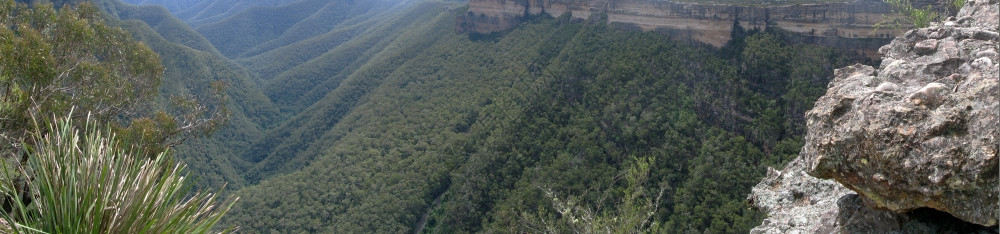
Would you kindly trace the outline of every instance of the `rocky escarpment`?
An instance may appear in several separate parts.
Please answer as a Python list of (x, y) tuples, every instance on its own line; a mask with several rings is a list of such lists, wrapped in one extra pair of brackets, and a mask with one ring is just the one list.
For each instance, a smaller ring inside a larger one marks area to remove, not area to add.
[(754, 188), (749, 198), (753, 204), (769, 213), (769, 218), (753, 231), (758, 233), (811, 232), (974, 232), (997, 232), (1000, 207), (1000, 92), (1000, 32), (998, 0), (971, 0), (956, 17), (929, 27), (909, 31), (879, 50), (885, 56), (879, 69), (863, 65), (855, 65), (837, 70), (827, 92), (806, 115), (808, 130), (806, 144), (798, 158), (781, 171), (771, 171), (765, 179)]
[[(731, 39), (734, 22), (738, 22), (743, 28), (759, 28), (776, 27), (818, 40), (876, 38), (886, 39), (872, 46), (876, 48), (898, 34), (898, 30), (882, 29), (875, 31), (874, 26), (883, 21), (891, 11), (888, 5), (879, 0), (800, 1), (794, 4), (783, 1), (776, 2), (760, 1), (756, 4), (735, 5), (731, 4), (652, 0), (470, 0), (468, 12), (460, 17), (456, 26), (459, 31), (482, 33), (489, 33), (506, 30), (517, 25), (524, 16), (546, 14), (556, 17), (567, 14), (576, 19), (586, 19), (596, 14), (605, 14), (608, 23), (624, 25), (641, 29), (662, 31), (680, 37), (720, 47)], [(915, 0), (920, 5), (935, 4), (932, 0)]]

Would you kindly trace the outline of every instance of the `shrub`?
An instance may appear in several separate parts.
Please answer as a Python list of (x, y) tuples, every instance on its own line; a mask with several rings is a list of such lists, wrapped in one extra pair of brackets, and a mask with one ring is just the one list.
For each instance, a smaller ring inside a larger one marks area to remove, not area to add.
[(876, 26), (878, 27), (887, 24), (896, 28), (902, 28), (904, 24), (910, 24), (918, 28), (928, 27), (931, 22), (938, 19), (939, 14), (932, 9), (932, 6), (928, 5), (923, 8), (918, 8), (913, 6), (910, 0), (882, 0), (889, 4), (893, 9), (894, 16), (889, 17), (886, 21)]
[[(11, 212), (0, 212), (4, 219), (16, 233), (205, 233), (211, 231), (213, 226), (230, 209), (237, 199), (232, 197), (220, 202), (217, 194), (202, 192), (191, 193), (190, 178), (181, 164), (174, 164), (166, 153), (158, 153), (155, 158), (144, 157), (142, 152), (115, 138), (107, 128), (99, 128), (95, 121), (88, 119), (82, 126), (82, 133), (68, 118), (57, 120), (46, 129), (33, 131), (34, 144), (26, 147), (29, 160), (24, 167), (4, 165), (15, 170), (4, 170), (1, 190), (8, 198), (4, 207)], [(222, 231), (230, 232), (232, 228)]]

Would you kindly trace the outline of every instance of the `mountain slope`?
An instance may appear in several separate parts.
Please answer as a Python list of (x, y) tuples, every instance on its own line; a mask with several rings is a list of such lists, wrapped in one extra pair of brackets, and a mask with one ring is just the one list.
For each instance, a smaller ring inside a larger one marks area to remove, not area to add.
[(226, 94), (231, 98), (228, 108), (231, 112), (228, 124), (211, 137), (194, 139), (175, 148), (175, 154), (189, 165), (192, 171), (202, 174), (199, 181), (203, 186), (218, 187), (228, 183), (231, 189), (236, 189), (244, 184), (242, 176), (237, 173), (248, 165), (237, 155), (242, 155), (241, 149), (245, 149), (249, 140), (257, 138), (267, 126), (272, 125), (278, 116), (277, 109), (250, 79), (249, 74), (240, 67), (219, 54), (201, 35), (191, 30), (188, 26), (171, 15), (162, 6), (136, 6), (122, 3), (118, 1), (104, 1), (100, 5), (113, 16), (119, 19), (115, 23), (132, 33), (136, 39), (144, 42), (160, 55), (165, 69), (164, 79), (160, 87), (160, 103), (167, 103), (170, 96), (181, 95), (191, 95), (198, 98), (207, 98), (211, 93), (211, 81), (224, 81), (227, 85)]
[[(559, 201), (571, 201), (577, 210), (590, 210), (599, 215), (619, 214), (612, 210), (655, 210), (640, 230), (657, 227), (694, 232), (745, 232), (761, 221), (761, 213), (745, 207), (744, 196), (769, 166), (780, 165), (795, 155), (802, 144), (802, 114), (822, 92), (833, 68), (847, 62), (839, 53), (824, 47), (788, 44), (780, 31), (739, 32), (732, 43), (717, 51), (675, 42), (660, 34), (618, 30), (597, 20), (579, 22), (570, 18), (534, 17), (505, 34), (469, 35), (453, 32), (463, 2), (425, 0), (386, 5), (339, 1), (320, 2), (305, 0), (273, 7), (251, 8), (198, 28), (210, 43), (243, 67), (234, 73), (250, 94), (233, 106), (246, 109), (246, 122), (234, 117), (233, 128), (191, 145), (206, 157), (191, 159), (218, 174), (210, 180), (235, 183), (242, 200), (224, 221), (250, 232), (533, 232), (548, 228), (567, 231), (579, 224), (560, 212)], [(631, 167), (649, 161), (648, 179), (630, 185), (623, 182)], [(663, 200), (655, 204), (622, 200), (630, 193)], [(203, 41), (173, 39), (197, 46)], [(145, 22), (175, 22), (145, 18)], [(213, 59), (223, 56), (205, 51)]]
[(258, 7), (269, 7), (278, 6), (294, 2), (300, 0), (122, 0), (124, 2), (136, 5), (160, 5), (166, 7), (173, 15), (195, 27), (201, 25), (218, 21), (240, 12), (249, 8)]
[[(246, 160), (257, 162), (257, 166), (249, 171), (247, 177), (252, 181), (259, 178), (265, 178), (276, 172), (287, 172), (307, 164), (317, 155), (328, 149), (335, 137), (327, 136), (328, 132), (343, 119), (345, 115), (352, 112), (374, 88), (378, 87), (383, 80), (426, 46), (435, 41), (397, 32), (411, 22), (424, 22), (440, 17), (441, 4), (428, 4), (416, 5), (407, 13), (395, 18), (385, 19), (386, 25), (355, 39), (287, 72), (299, 75), (279, 76), (275, 82), (264, 83), (269, 96), (282, 107), (282, 111), (295, 114), (282, 125), (268, 132), (261, 140), (252, 145)], [(418, 28), (423, 29), (429, 27), (427, 23), (414, 25)], [(420, 37), (435, 38), (431, 35), (425, 34)], [(447, 34), (446, 30), (433, 33)]]
[(330, 31), (336, 29), (344, 28), (348, 25), (355, 24), (361, 21), (372, 19), (376, 15), (386, 15), (387, 11), (397, 11), (410, 5), (403, 1), (386, 1), (331, 1), (318, 10), (313, 14), (296, 23), (290, 27), (280, 36), (263, 44), (254, 47), (244, 53), (242, 57), (249, 57), (275, 49), (296, 42), (312, 38)]
[[(389, 11), (371, 20), (362, 22), (357, 26), (353, 26), (324, 35), (276, 49), (260, 56), (256, 56), (241, 64), (253, 68), (264, 82), (265, 92), (277, 103), (281, 103), (283, 111), (295, 113), (309, 106), (335, 87), (345, 76), (355, 71), (363, 64), (367, 64), (372, 56), (381, 51), (393, 40), (409, 29), (422, 27), (436, 16), (424, 12), (438, 10), (439, 6), (433, 6), (425, 4), (406, 8), (407, 12)], [(298, 55), (297, 59), (304, 62), (298, 64), (288, 61), (296, 61), (296, 59), (282, 60), (288, 62), (273, 62), (266, 64), (269, 60), (288, 55)], [(332, 48), (319, 43), (337, 42), (346, 37), (351, 40), (341, 44), (334, 44)], [(281, 72), (272, 77), (267, 77), (268, 73), (263, 73), (263, 68)], [(361, 30), (368, 29), (353, 35), (350, 31)], [(315, 52), (326, 52), (321, 54)]]
[[(240, 116), (234, 116), (234, 123), (217, 135), (226, 138), (214, 143), (197, 140), (188, 145), (209, 149), (199, 161), (225, 159), (231, 166), (222, 165), (218, 171), (228, 172), (224, 177), (236, 187), (250, 184), (279, 172), (286, 172), (301, 167), (324, 149), (320, 133), (327, 131), (345, 114), (354, 108), (358, 99), (374, 87), (382, 71), (376, 71), (379, 66), (399, 66), (390, 64), (397, 58), (388, 55), (380, 61), (381, 65), (368, 65), (369, 59), (378, 54), (396, 54), (386, 49), (406, 27), (418, 27), (421, 21), (432, 19), (434, 15), (421, 12), (438, 10), (426, 4), (405, 14), (397, 15), (407, 8), (402, 4), (344, 1), (301, 1), (278, 7), (249, 9), (221, 22), (220, 27), (234, 27), (229, 22), (259, 22), (257, 16), (261, 13), (277, 16), (294, 13), (306, 6), (325, 6), (309, 17), (299, 16), (302, 20), (289, 25), (290, 30), (271, 42), (276, 48), (245, 60), (244, 64), (258, 62), (262, 64), (246, 66), (252, 71), (273, 71), (275, 75), (264, 75), (272, 80), (257, 81), (268, 87), (270, 99), (280, 103), (285, 113), (280, 115), (272, 112), (246, 114), (250, 118), (265, 118), (251, 124), (239, 122)], [(169, 32), (174, 42), (187, 43), (210, 54), (216, 51), (205, 39), (166, 13), (161, 6), (123, 6), (108, 4), (120, 17), (139, 19), (162, 32)], [(255, 82), (246, 82), (243, 69), (227, 64), (239, 81), (239, 89), (248, 91), (249, 96), (243, 93), (232, 93), (233, 100), (239, 102), (231, 108), (272, 111), (271, 100), (260, 101)], [(176, 64), (176, 72), (211, 72), (212, 68), (195, 69), (183, 67), (191, 64)], [(310, 26), (343, 21), (343, 25), (334, 24), (321, 27), (337, 27), (324, 34), (322, 30), (307, 30)], [(167, 54), (173, 54), (186, 49), (170, 47), (159, 48)], [(323, 99), (327, 106), (317, 106), (299, 115), (306, 108)], [(397, 6), (382, 12), (372, 11), (377, 7), (387, 8)], [(287, 40), (290, 45), (279, 45), (279, 40)], [(202, 74), (186, 74), (190, 76), (206, 76)], [(188, 55), (191, 61), (200, 60)], [(341, 9), (350, 4), (351, 8)]]
[[(747, 231), (763, 217), (744, 206), (743, 198), (768, 165), (777, 165), (793, 157), (802, 141), (794, 116), (807, 99), (823, 93), (807, 87), (823, 86), (830, 67), (845, 62), (832, 50), (813, 46), (784, 44), (769, 33), (752, 34), (733, 49), (737, 53), (720, 57), (714, 52), (679, 44), (657, 34), (620, 31), (601, 25), (569, 23), (569, 19), (537, 18), (505, 35), (486, 38), (453, 33), (456, 4), (422, 0), (395, 18), (386, 18), (387, 25), (416, 22), (394, 27), (372, 27), (365, 35), (393, 35), (386, 37), (364, 37), (343, 43), (321, 57), (346, 58), (295, 67), (303, 73), (350, 64), (357, 69), (340, 69), (333, 86), (316, 101), (289, 119), (255, 144), (250, 160), (258, 165), (246, 178), (261, 182), (238, 192), (244, 199), (225, 221), (255, 232), (412, 232), (420, 226), (431, 232), (528, 232), (536, 227), (521, 221), (535, 217), (552, 217), (552, 203), (542, 193), (544, 187), (558, 190), (561, 196), (579, 196), (581, 204), (619, 206), (600, 197), (618, 197), (624, 186), (616, 180), (636, 159), (657, 158), (645, 190), (666, 184), (667, 198), (653, 220), (672, 230), (734, 232)], [(742, 61), (742, 50), (774, 52), (780, 65), (751, 63), (747, 66), (773, 66), (773, 73), (757, 74), (730, 64), (729, 60)], [(273, 89), (293, 93), (317, 87), (315, 83)], [(295, 82), (318, 82), (311, 79), (280, 81), (265, 81), (266, 89)], [(356, 50), (341, 50), (352, 43), (371, 43)], [(271, 95), (280, 107), (295, 103), (282, 103), (283, 95)]]
[[(308, 38), (313, 33), (321, 33), (336, 26), (342, 21), (370, 11), (376, 11), (392, 5), (393, 1), (380, 0), (376, 1), (354, 1), (338, 0), (334, 1), (320, 0), (302, 0), (279, 6), (261, 8), (250, 8), (215, 22), (199, 26), (195, 29), (213, 43), (223, 54), (231, 58), (242, 57), (244, 53), (260, 45), (271, 48), (279, 46), (292, 40)], [(278, 42), (269, 42), (273, 40), (278, 40)]]
[(168, 10), (172, 12), (176, 12), (188, 9), (204, 1), (205, 0), (123, 0), (123, 2), (132, 4), (137, 5), (162, 5)]

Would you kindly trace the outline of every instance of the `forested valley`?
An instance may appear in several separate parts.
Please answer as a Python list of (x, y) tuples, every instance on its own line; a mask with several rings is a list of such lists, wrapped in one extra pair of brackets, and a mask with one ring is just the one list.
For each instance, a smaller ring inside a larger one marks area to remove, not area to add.
[[(158, 54), (164, 73), (152, 105), (171, 110), (172, 97), (187, 97), (207, 111), (195, 114), (223, 116), (226, 121), (173, 147), (173, 155), (190, 168), (199, 188), (218, 189), (241, 198), (221, 221), (220, 226), (235, 226), (246, 233), (339, 233), (592, 232), (596, 230), (619, 230), (623, 232), (686, 232), (741, 233), (761, 223), (763, 214), (747, 206), (746, 193), (763, 177), (768, 167), (780, 168), (799, 153), (805, 131), (803, 115), (824, 92), (835, 68), (859, 62), (873, 63), (851, 53), (811, 44), (792, 43), (787, 34), (777, 29), (741, 29), (721, 48), (675, 40), (661, 33), (630, 30), (607, 24), (596, 14), (588, 20), (544, 16), (530, 17), (512, 30), (488, 35), (455, 32), (456, 17), (465, 13), (463, 1), (423, 0), (93, 0), (108, 25), (122, 28)], [(56, 6), (80, 1), (52, 1)]]

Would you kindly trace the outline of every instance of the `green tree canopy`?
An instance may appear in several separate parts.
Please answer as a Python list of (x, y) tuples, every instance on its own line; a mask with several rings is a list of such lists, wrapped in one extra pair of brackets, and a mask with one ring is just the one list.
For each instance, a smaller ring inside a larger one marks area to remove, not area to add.
[[(210, 132), (223, 122), (227, 113), (221, 104), (210, 107), (189, 96), (173, 97), (169, 106), (155, 104), (164, 70), (158, 55), (142, 43), (134, 40), (128, 32), (106, 24), (100, 11), (87, 2), (56, 10), (50, 3), (21, 4), (11, 0), (0, 0), (0, 54), (5, 55), (0, 58), (0, 105), (6, 106), (0, 116), (0, 154), (7, 156), (24, 156), (20, 146), (21, 140), (31, 140), (24, 135), (40, 123), (49, 122), (53, 116), (65, 116), (72, 110), (76, 115), (70, 118), (87, 117), (114, 124), (116, 131), (146, 149), (151, 155), (163, 151), (169, 146), (177, 144), (193, 134)], [(219, 95), (224, 85), (218, 83), (213, 88)], [(215, 95), (214, 101), (225, 102), (225, 96)]]
[(55, 10), (51, 5), (41, 4), (31, 6), (16, 3), (12, 0), (0, 0), (0, 54), (5, 55), (0, 58), (0, 104), (6, 107), (0, 115), (0, 126), (3, 144), (0, 149), (5, 156), (19, 152), (18, 144), (30, 128), (54, 116), (64, 116), (74, 109), (77, 114), (74, 118), (89, 115), (96, 119), (109, 120), (123, 120), (139, 116), (156, 95), (163, 68), (157, 55), (146, 46), (131, 39), (131, 35), (120, 29), (104, 25), (97, 9), (86, 3), (74, 9), (70, 8)]

